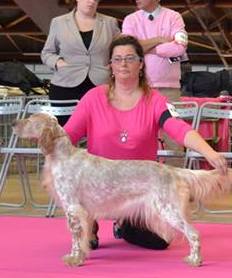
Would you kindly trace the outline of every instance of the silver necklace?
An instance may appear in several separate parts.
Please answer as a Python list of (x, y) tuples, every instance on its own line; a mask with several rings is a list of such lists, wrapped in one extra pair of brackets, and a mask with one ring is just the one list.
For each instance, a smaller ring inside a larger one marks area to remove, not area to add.
[(125, 123), (123, 121), (123, 125), (122, 122), (120, 120), (120, 115), (115, 115), (115, 119), (117, 123), (119, 131), (120, 132), (116, 134), (118, 134), (119, 142), (124, 144), (125, 143), (128, 141), (128, 130), (123, 127), (125, 127)]
[[(123, 128), (124, 124), (124, 123), (122, 124), (119, 118), (118, 119), (116, 115), (115, 114), (115, 119), (117, 122), (120, 129), (119, 135), (119, 139), (120, 143), (124, 143), (123, 144), (127, 143), (128, 139), (128, 130), (127, 130)], [(114, 95), (113, 91), (112, 94), (113, 95)]]

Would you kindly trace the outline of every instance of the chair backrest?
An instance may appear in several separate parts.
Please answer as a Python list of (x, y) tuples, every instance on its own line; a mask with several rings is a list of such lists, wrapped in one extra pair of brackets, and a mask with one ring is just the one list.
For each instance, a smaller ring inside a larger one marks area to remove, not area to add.
[[(196, 123), (199, 107), (197, 103), (198, 102), (191, 101), (188, 101), (184, 102), (173, 102), (172, 104), (174, 107), (178, 115), (178, 117), (184, 120), (188, 123), (195, 129)], [(160, 139), (161, 145), (157, 152), (157, 156), (159, 161), (162, 162), (164, 157), (173, 158), (173, 157), (180, 158), (185, 158), (185, 152), (181, 151), (170, 150), (166, 148), (165, 147), (165, 143), (164, 145), (162, 138), (162, 134)]]
[(232, 120), (232, 103), (218, 102), (204, 102), (206, 103), (202, 104), (199, 110), (199, 113), (197, 121), (196, 127), (199, 128), (200, 122), (204, 120), (215, 119), (217, 119)]
[(11, 99), (0, 99), (0, 115), (13, 115), (21, 113), (22, 111), (23, 100), (19, 98), (13, 99), (13, 98)]
[[(216, 102), (206, 102), (202, 104), (199, 110), (197, 119), (196, 124), (196, 129), (209, 144), (216, 150), (224, 155), (227, 160), (232, 160), (231, 143), (231, 137), (232, 107), (232, 103)], [(190, 150), (187, 154), (189, 160), (188, 167), (191, 168), (204, 168), (209, 169), (208, 163), (204, 162), (204, 157), (200, 154)], [(199, 160), (203, 160), (200, 166), (199, 164)]]
[(28, 116), (31, 114), (40, 113), (42, 112), (51, 114), (55, 116), (66, 116), (71, 115), (79, 101), (75, 99), (76, 100), (59, 100), (39, 99), (32, 99), (26, 104), (23, 115), (23, 118)]
[(1, 99), (0, 102), (0, 133), (1, 143), (0, 148), (3, 147), (9, 147), (13, 144), (14, 137), (12, 134), (12, 128), (11, 128), (13, 120), (19, 119), (23, 110), (23, 100), (19, 98), (14, 98), (16, 99), (11, 98), (13, 99)]
[(216, 102), (206, 102), (200, 107), (198, 116), (196, 124), (196, 128), (201, 134), (205, 139), (209, 139), (210, 136), (213, 144), (212, 147), (217, 146), (217, 151), (226, 152), (231, 152), (231, 138), (230, 133), (232, 117), (232, 103)]
[(23, 106), (23, 99), (17, 98), (12, 98), (10, 99), (1, 99), (0, 102), (0, 166), (1, 164), (0, 171), (0, 193), (1, 193), (6, 174), (6, 168), (9, 164), (10, 157), (10, 153), (7, 152), (7, 150), (13, 147), (16, 143), (17, 137), (13, 134), (12, 129), (12, 122), (15, 120), (19, 119), (22, 112)]
[(187, 101), (183, 102), (173, 102), (172, 104), (174, 105), (175, 109), (179, 115), (180, 118), (186, 121), (191, 124), (193, 128), (195, 128), (199, 109), (197, 102), (193, 101)]
[[(42, 112), (49, 113), (55, 116), (64, 116), (71, 115), (77, 104), (78, 100), (57, 101), (49, 100), (46, 98), (34, 98), (28, 101), (23, 108), (23, 101), (18, 100), (5, 100), (0, 102), (0, 116), (8, 114), (12, 115), (16, 115), (15, 119), (28, 117), (29, 115)], [(2, 189), (6, 178), (6, 177), (12, 158), (14, 154), (31, 155), (38, 155), (42, 152), (38, 149), (37, 144), (33, 143), (29, 140), (24, 139), (20, 139), (12, 133), (10, 137), (10, 143), (3, 147), (0, 152), (4, 154), (3, 164), (1, 168), (0, 177), (0, 193)], [(9, 125), (11, 131), (11, 121)], [(4, 120), (4, 126), (6, 123)]]
[[(62, 116), (70, 116), (74, 110), (78, 102), (78, 100), (50, 100), (46, 98), (38, 98), (30, 100), (25, 104), (24, 111), (21, 118), (26, 118), (33, 114), (42, 113), (47, 113), (57, 117)], [(37, 147), (37, 144), (33, 143), (29, 140), (23, 139), (18, 139), (17, 142), (17, 146), (18, 150), (16, 151), (20, 151), (19, 148), (21, 148), (22, 152), (27, 152), (26, 148), (30, 147), (31, 148), (31, 152), (34, 152), (33, 148)]]

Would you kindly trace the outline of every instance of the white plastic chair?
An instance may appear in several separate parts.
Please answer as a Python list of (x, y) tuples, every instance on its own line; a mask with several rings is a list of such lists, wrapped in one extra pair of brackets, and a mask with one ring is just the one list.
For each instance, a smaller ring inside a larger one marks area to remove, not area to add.
[[(0, 198), (5, 186), (6, 178), (11, 160), (12, 160), (13, 153), (10, 151), (15, 147), (17, 139), (16, 136), (12, 132), (11, 126), (13, 121), (19, 119), (22, 112), (23, 107), (24, 103), (24, 98), (13, 98), (9, 99), (0, 99), (0, 134), (1, 138), (0, 153), (1, 164), (0, 175)], [(12, 204), (5, 203), (1, 203), (0, 206), (5, 206), (22, 207), (25, 203), (25, 198), (22, 203)], [(26, 188), (22, 187), (23, 192), (23, 196), (25, 196), (25, 189)], [(18, 162), (16, 165), (19, 166)], [(21, 170), (18, 168), (19, 172)]]
[[(173, 102), (174, 107), (180, 118), (186, 121), (195, 129), (197, 118), (199, 107), (197, 103), (193, 101), (189, 101), (185, 102)], [(158, 150), (157, 155), (158, 160), (168, 158), (179, 158), (184, 160), (184, 165), (185, 167), (187, 163), (186, 160), (186, 155), (185, 151), (180, 151), (165, 149), (165, 147), (163, 148)]]
[[(37, 146), (32, 147), (28, 147), (28, 142), (25, 146), (20, 139), (16, 137), (15, 141), (13, 146), (7, 150), (11, 155), (11, 159), (14, 154), (18, 159), (20, 167), (19, 175), (22, 181), (23, 187), (25, 189), (24, 194), (24, 198), (25, 202), (29, 201), (33, 208), (47, 208), (51, 206), (52, 200), (49, 205), (42, 205), (35, 202), (31, 192), (31, 188), (28, 175), (28, 171), (26, 166), (25, 159), (29, 156), (36, 156), (36, 158), (41, 157), (42, 154), (40, 150)], [(67, 116), (71, 115), (77, 104), (79, 100), (69, 100), (65, 101), (61, 100), (36, 99), (35, 99), (31, 99), (25, 106), (21, 118), (25, 118), (30, 116), (32, 114), (41, 113), (47, 113), (51, 114), (55, 116)], [(8, 166), (5, 170), (7, 173), (9, 166), (10, 162), (9, 160)], [(60, 105), (58, 106), (52, 106), (54, 105)]]

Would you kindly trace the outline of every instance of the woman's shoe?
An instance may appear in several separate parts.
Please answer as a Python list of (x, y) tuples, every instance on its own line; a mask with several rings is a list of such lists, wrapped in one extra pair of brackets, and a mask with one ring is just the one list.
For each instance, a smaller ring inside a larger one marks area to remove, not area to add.
[(90, 240), (89, 245), (90, 245), (90, 249), (95, 250), (99, 248), (99, 240), (97, 237), (96, 239)]
[(92, 238), (89, 242), (90, 249), (95, 250), (99, 248), (99, 239), (97, 234), (99, 229), (99, 227), (97, 221), (95, 221), (93, 222), (92, 233)]

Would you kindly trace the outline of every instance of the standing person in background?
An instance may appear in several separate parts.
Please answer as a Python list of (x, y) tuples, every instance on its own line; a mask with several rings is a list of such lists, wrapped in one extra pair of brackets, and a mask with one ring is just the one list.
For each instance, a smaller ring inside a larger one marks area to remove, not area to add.
[[(180, 61), (182, 56), (186, 53), (187, 41), (187, 35), (184, 22), (181, 16), (178, 12), (171, 10), (160, 5), (160, 0), (135, 0), (138, 9), (139, 10), (125, 17), (122, 26), (122, 32), (136, 37), (143, 47), (145, 55), (146, 73), (150, 86), (159, 90), (164, 95), (168, 97), (169, 101), (179, 101), (181, 93), (180, 87), (181, 71)], [(179, 152), (182, 148), (178, 146), (165, 134), (161, 132), (160, 137), (162, 148), (171, 149)], [(169, 162), (176, 166), (180, 166), (181, 161), (178, 159), (173, 159)]]
[[(109, 62), (109, 46), (112, 40), (120, 31), (116, 18), (97, 13), (97, 8), (100, 0), (75, 0), (73, 4), (74, 8), (72, 11), (64, 15), (52, 19), (48, 37), (41, 54), (41, 58), (44, 64), (48, 65), (54, 72), (50, 87), (49, 96), (50, 100), (63, 100), (80, 99), (90, 89), (100, 84), (107, 82), (109, 75), (108, 60)], [(69, 117), (63, 116), (58, 119), (60, 124), (63, 126)]]
[(180, 96), (180, 83), (181, 73), (180, 64), (181, 56), (185, 54), (187, 45), (187, 35), (184, 22), (181, 16), (178, 12), (172, 10), (161, 6), (160, 4), (160, 0), (136, 0), (136, 5), (139, 10), (125, 17), (122, 27), (122, 33), (135, 36), (140, 42), (143, 47), (145, 55), (145, 61), (147, 72), (147, 76), (151, 87), (159, 89), (160, 92), (168, 97), (170, 101), (178, 101)]

